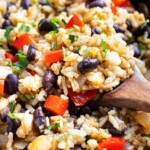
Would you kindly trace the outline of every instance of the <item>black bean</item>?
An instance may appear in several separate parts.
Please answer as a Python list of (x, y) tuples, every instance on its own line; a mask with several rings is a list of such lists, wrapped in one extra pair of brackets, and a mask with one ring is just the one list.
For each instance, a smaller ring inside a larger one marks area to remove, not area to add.
[(11, 24), (10, 20), (7, 19), (3, 22), (2, 27), (4, 29), (6, 29), (6, 27), (11, 26), (12, 26), (12, 22)]
[(6, 117), (9, 111), (10, 111), (10, 107), (8, 106), (6, 107), (0, 111), (0, 119), (3, 121), (7, 120), (6, 119)]
[(21, 0), (20, 6), (24, 9), (28, 9), (30, 6), (31, 5), (30, 0)]
[(99, 29), (100, 28), (94, 27), (91, 29), (92, 34), (90, 35), (97, 34), (99, 35), (101, 33)]
[(78, 113), (80, 109), (80, 107), (76, 106), (75, 106), (72, 104), (70, 104), (68, 108), (70, 116), (71, 115), (72, 115), (76, 116)]
[(117, 137), (122, 136), (123, 136), (125, 132), (125, 128), (124, 128), (120, 131), (115, 128), (109, 121), (106, 121), (106, 122), (103, 126), (104, 129), (108, 129), (109, 133), (113, 135), (111, 136), (119, 136)]
[(99, 7), (104, 8), (102, 7), (106, 7), (106, 3), (104, 1), (100, 0), (95, 0), (97, 1), (94, 1), (89, 4), (89, 8)]
[(20, 121), (17, 119), (11, 119), (8, 115), (6, 118), (6, 121), (7, 133), (11, 132), (15, 134), (16, 132), (16, 131), (20, 125)]
[(7, 3), (7, 11), (9, 8), (10, 7), (14, 5), (16, 4), (12, 3)]
[(9, 19), (9, 15), (10, 15), (8, 11), (7, 11), (4, 16), (5, 19)]
[(77, 67), (80, 73), (84, 74), (85, 73), (89, 71), (91, 71), (95, 69), (96, 69), (99, 64), (99, 63), (98, 59), (94, 58), (88, 58), (86, 59), (85, 59), (79, 63)]
[(42, 83), (43, 83), (44, 88), (46, 92), (50, 92), (53, 86), (57, 79), (56, 80), (56, 75), (51, 71), (47, 71), (43, 77)]
[(35, 60), (36, 52), (37, 49), (35, 45), (31, 44), (30, 43), (26, 57), (28, 61), (34, 61)]
[(113, 26), (116, 32), (119, 33), (124, 33), (125, 31), (122, 27), (116, 24), (113, 25)]
[(92, 112), (89, 106), (85, 105), (81, 107), (79, 113), (79, 115), (83, 115), (87, 114), (91, 115), (92, 113)]
[(75, 145), (74, 148), (70, 148), (70, 150), (83, 150), (83, 148), (79, 145)]
[(41, 108), (39, 108), (35, 110), (33, 115), (34, 117), (34, 123), (35, 129), (39, 132), (40, 132), (45, 128), (46, 124), (46, 118)]
[(136, 27), (136, 31), (135, 29), (133, 34), (137, 39), (140, 35), (141, 37), (146, 31), (149, 24), (143, 23), (145, 24), (141, 24), (137, 29)]
[(133, 27), (131, 21), (127, 19), (126, 22), (127, 28), (130, 32), (131, 31)]
[(132, 44), (133, 45), (129, 45), (134, 49), (134, 57), (138, 58), (139, 57), (141, 56), (141, 51), (137, 48), (139, 47), (137, 47)]
[(38, 28), (40, 32), (42, 32), (46, 33), (53, 30), (52, 26), (50, 22), (51, 21), (45, 18), (44, 18), (41, 20), (40, 21), (38, 25)]
[(10, 94), (15, 94), (17, 92), (18, 88), (18, 83), (19, 85), (18, 78), (15, 74), (10, 74), (8, 75), (7, 76), (5, 80), (4, 89), (4, 90), (6, 93), (12, 95)]
[(15, 55), (19, 52), (18, 51), (15, 47), (11, 46), (9, 44), (7, 45), (10, 51), (10, 54), (11, 52), (14, 56)]

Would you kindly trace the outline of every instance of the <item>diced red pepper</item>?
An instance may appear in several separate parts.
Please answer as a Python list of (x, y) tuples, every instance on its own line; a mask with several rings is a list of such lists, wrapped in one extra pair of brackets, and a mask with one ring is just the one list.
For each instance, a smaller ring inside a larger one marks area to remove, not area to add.
[(8, 52), (5, 52), (5, 58), (9, 58), (13, 63), (18, 61), (18, 58), (16, 57), (12, 54)]
[(0, 95), (3, 95), (4, 93), (4, 80), (0, 80)]
[(46, 63), (51, 64), (57, 62), (62, 58), (63, 52), (62, 50), (55, 50), (57, 51), (52, 51), (45, 54), (45, 59)]
[(38, 42), (31, 34), (25, 33), (21, 35), (13, 42), (13, 44), (12, 45), (17, 49), (19, 50), (23, 48), (24, 45), (27, 45), (31, 43), (36, 44)]
[(122, 7), (127, 7), (134, 8), (134, 7), (131, 2), (131, 0), (127, 0), (123, 3)]
[(30, 73), (33, 77), (36, 73), (34, 70), (31, 70)]
[(114, 15), (118, 14), (117, 13), (117, 10), (115, 5), (114, 4), (113, 2), (111, 5), (111, 9)]
[(81, 27), (85, 26), (84, 25), (84, 22), (82, 21), (81, 20), (78, 16), (79, 15), (74, 15), (69, 21), (66, 25), (66, 28), (73, 28), (74, 26), (75, 25)]
[(115, 5), (116, 6), (120, 7), (127, 1), (125, 0), (113, 0), (113, 1)]
[(63, 99), (58, 96), (53, 95), (49, 95), (44, 104), (44, 108), (56, 115), (60, 115), (63, 116), (65, 112), (68, 107), (68, 101)]
[(85, 105), (86, 101), (87, 102), (94, 97), (95, 97), (95, 96), (97, 92), (97, 90), (90, 90), (84, 93), (79, 93), (75, 92), (71, 89), (68, 89), (69, 94), (68, 92), (70, 98), (76, 107), (77, 106), (81, 106)]
[(123, 150), (124, 149), (125, 143), (124, 139), (116, 137), (111, 137), (99, 143), (98, 150), (102, 150), (106, 149), (107, 150)]

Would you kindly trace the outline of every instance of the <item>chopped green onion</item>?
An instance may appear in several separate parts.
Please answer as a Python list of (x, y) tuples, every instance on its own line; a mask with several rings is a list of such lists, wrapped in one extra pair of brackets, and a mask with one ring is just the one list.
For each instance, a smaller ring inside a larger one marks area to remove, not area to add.
[(66, 21), (63, 19), (62, 18), (62, 22), (66, 25)]
[(9, 112), (8, 115), (11, 119), (18, 119), (18, 117), (13, 113)]
[(52, 25), (53, 29), (57, 31), (59, 27), (59, 23), (58, 25), (59, 21), (59, 19), (57, 18), (52, 18), (51, 17), (50, 22)]
[(70, 34), (69, 36), (69, 40), (70, 40), (72, 44), (78, 37), (79, 36), (75, 35)]
[(65, 57), (67, 54), (67, 52), (65, 48), (63, 48), (63, 56)]
[(52, 42), (51, 47), (52, 50), (56, 50), (57, 48), (57, 41), (56, 40)]
[(7, 40), (9, 39), (9, 35), (11, 31), (13, 28), (12, 26), (10, 26), (6, 27), (6, 29), (4, 35)]
[(17, 68), (12, 72), (19, 75), (21, 74), (21, 69), (19, 67), (15, 67)]
[(20, 31), (25, 32), (29, 32), (30, 31), (30, 27), (25, 25), (26, 24), (22, 24), (20, 27)]
[(54, 35), (58, 32), (55, 31), (50, 31), (49, 34)]
[(85, 53), (86, 51), (86, 55), (88, 55), (90, 52), (90, 48), (86, 48)]
[(60, 127), (60, 123), (55, 123), (53, 124), (52, 124), (46, 127), (46, 129), (50, 130)]
[(10, 103), (10, 111), (13, 112), (15, 104), (14, 100), (13, 102), (12, 100)]
[(32, 27), (36, 27), (36, 24), (33, 22), (31, 23)]

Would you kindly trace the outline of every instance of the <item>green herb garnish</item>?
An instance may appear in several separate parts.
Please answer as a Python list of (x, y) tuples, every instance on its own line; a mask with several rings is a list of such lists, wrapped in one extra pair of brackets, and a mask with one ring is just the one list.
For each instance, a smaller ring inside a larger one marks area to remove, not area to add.
[(17, 66), (13, 73), (20, 75), (21, 73), (21, 69), (18, 67)]
[(26, 24), (22, 24), (20, 27), (20, 31), (25, 32), (29, 32), (30, 31), (30, 27), (25, 25)]
[(75, 35), (70, 34), (69, 36), (69, 40), (70, 40), (72, 44), (78, 37), (79, 36)]
[(57, 41), (56, 40), (52, 42), (51, 47), (52, 50), (56, 50), (57, 48)]
[(142, 29), (147, 26), (148, 23), (150, 23), (150, 20), (148, 19), (146, 20), (145, 21), (145, 22), (141, 24), (140, 28), (141, 26), (141, 30)]
[(36, 24), (33, 22), (31, 23), (32, 27), (36, 27)]
[(58, 32), (55, 31), (50, 31), (49, 34), (54, 35)]
[(52, 124), (46, 127), (46, 129), (50, 130), (60, 127), (60, 123), (55, 123), (53, 124)]
[(62, 18), (62, 22), (66, 25), (66, 21), (63, 19)]
[(18, 119), (18, 117), (13, 113), (9, 112), (8, 115), (11, 119)]
[(13, 65), (18, 67), (22, 69), (26, 68), (28, 64), (28, 61), (24, 55), (20, 53), (17, 53), (18, 58), (19, 56), (19, 61), (13, 64)]
[(138, 43), (138, 48), (141, 50), (146, 50), (146, 45), (142, 43)]
[(101, 42), (102, 50), (104, 51), (105, 55), (105, 57), (108, 51), (107, 46), (107, 44), (102, 38)]
[(63, 56), (65, 57), (67, 54), (67, 52), (65, 48), (63, 48)]
[(85, 51), (87, 56), (90, 52), (90, 48), (86, 48)]
[(50, 22), (52, 25), (53, 29), (57, 31), (59, 27), (59, 23), (58, 25), (59, 21), (59, 19), (57, 18), (52, 18), (51, 17)]
[(7, 40), (9, 39), (9, 35), (11, 31), (13, 28), (12, 26), (8, 26), (5, 31), (4, 35)]
[(4, 42), (3, 39), (0, 39), (0, 44)]
[(14, 100), (13, 102), (12, 100), (10, 103), (10, 111), (13, 112), (15, 104)]

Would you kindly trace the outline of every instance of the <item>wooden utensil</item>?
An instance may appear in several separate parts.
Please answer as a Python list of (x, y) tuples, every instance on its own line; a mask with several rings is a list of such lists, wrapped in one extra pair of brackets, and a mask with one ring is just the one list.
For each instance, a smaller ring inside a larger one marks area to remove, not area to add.
[(95, 105), (97, 105), (111, 107), (118, 107), (120, 108), (125, 107), (129, 109), (132, 109), (141, 111), (150, 112), (150, 82), (145, 79), (137, 67), (135, 67), (135, 71), (133, 75), (124, 82), (122, 84), (112, 91), (100, 97), (95, 103), (99, 103)]

